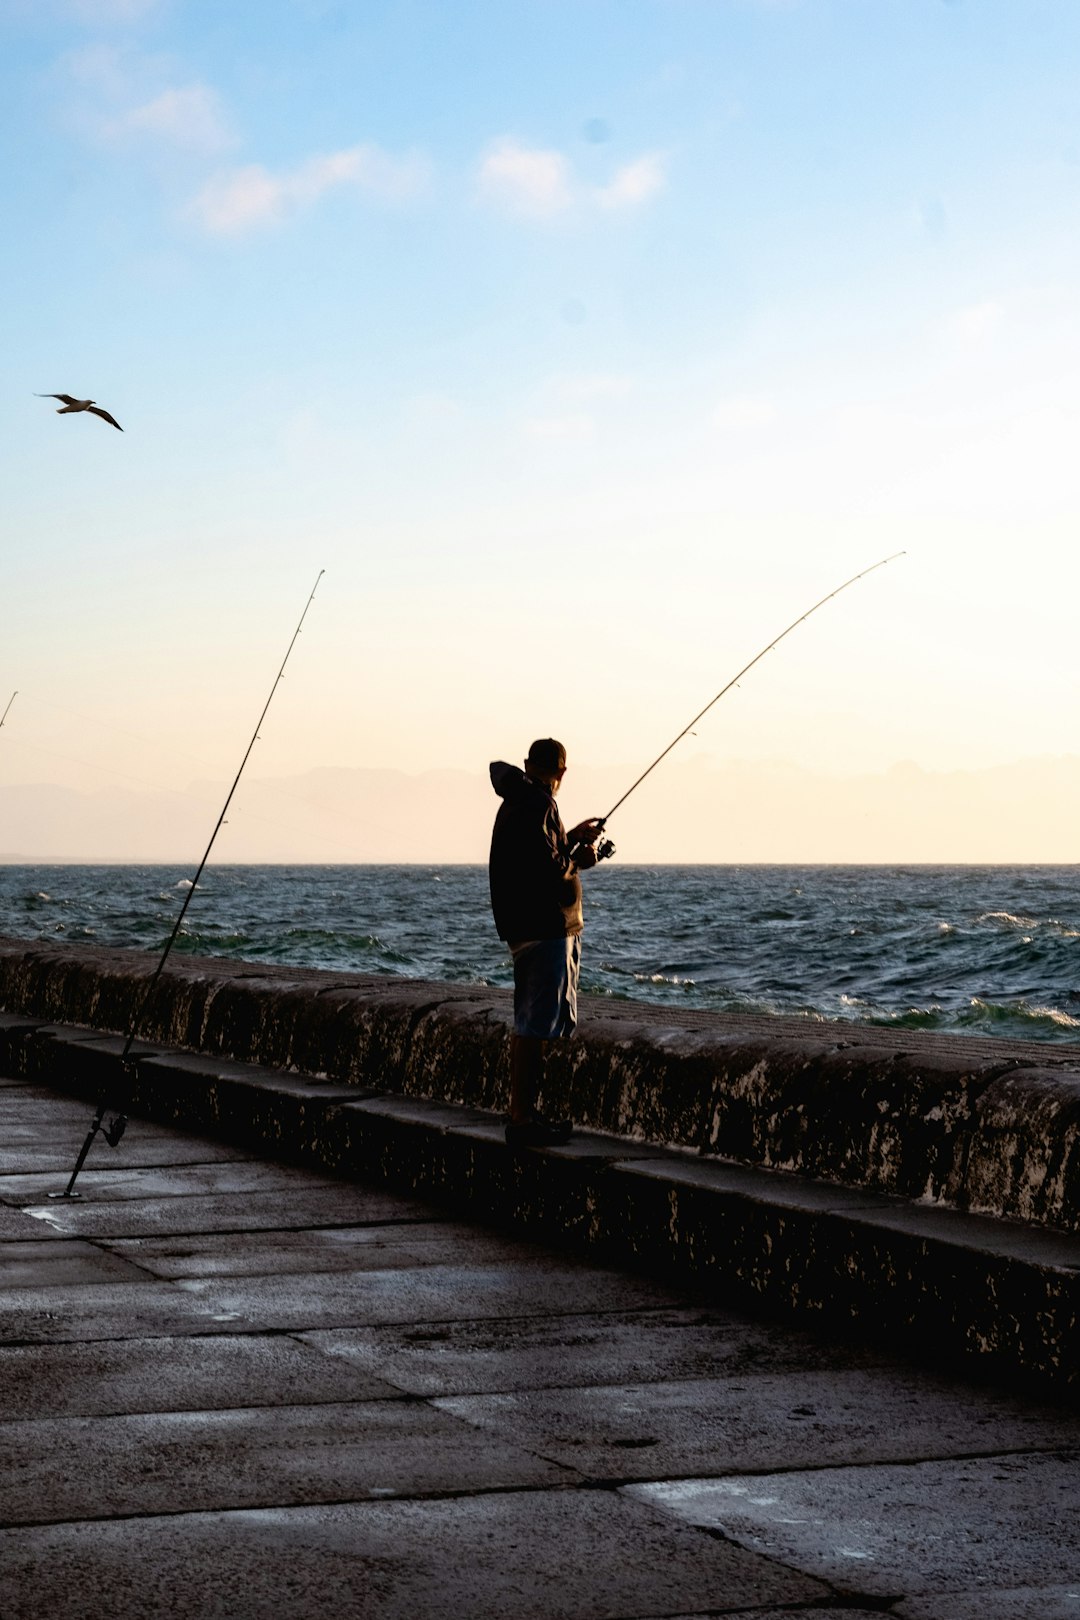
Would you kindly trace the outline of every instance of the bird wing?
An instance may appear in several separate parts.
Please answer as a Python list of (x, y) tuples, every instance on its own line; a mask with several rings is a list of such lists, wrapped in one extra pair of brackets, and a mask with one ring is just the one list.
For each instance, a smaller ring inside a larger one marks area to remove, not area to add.
[(65, 404), (70, 406), (81, 403), (71, 396), (61, 393), (47, 393), (43, 394), (38, 394), (34, 397), (46, 397), (59, 399)]
[(106, 411), (99, 407), (91, 405), (88, 409), (90, 413), (100, 417), (112, 425), (120, 431), (123, 431), (118, 422)]

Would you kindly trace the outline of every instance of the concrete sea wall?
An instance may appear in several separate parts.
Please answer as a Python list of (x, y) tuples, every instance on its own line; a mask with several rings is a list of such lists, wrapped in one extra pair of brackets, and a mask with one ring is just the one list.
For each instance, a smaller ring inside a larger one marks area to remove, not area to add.
[(146, 953), (0, 939), (0, 1058), (12, 1072), (96, 1090), (130, 1086), (136, 1109), (259, 1140), (350, 1173), (374, 1174), (561, 1240), (598, 1245), (617, 1258), (697, 1277), (725, 1278), (773, 1305), (841, 1316), (917, 1340), (934, 1333), (944, 1354), (979, 1354), (1001, 1369), (1069, 1384), (1080, 1376), (1080, 1049), (922, 1035), (865, 1026), (682, 1013), (585, 997), (579, 1037), (552, 1047), (545, 1107), (570, 1112), (585, 1134), (564, 1151), (510, 1156), (497, 1123), (506, 1099), (510, 997), (494, 989), (174, 956), (143, 1008), (131, 1073), (116, 1074), (119, 1042), (157, 964)]
[[(749, 1020), (678, 1013), (585, 997), (579, 1037), (551, 1048), (548, 1108), (569, 1110), (580, 1127), (768, 1169), (1075, 1232), (1080, 1231), (1080, 1048), (1040, 1047), (789, 1019)], [(509, 996), (488, 988), (174, 956), (144, 1010), (138, 1035), (188, 1051), (497, 1112), (506, 1107)], [(0, 939), (0, 1009), (123, 1035), (156, 962), (145, 953), (89, 947), (71, 949)]]

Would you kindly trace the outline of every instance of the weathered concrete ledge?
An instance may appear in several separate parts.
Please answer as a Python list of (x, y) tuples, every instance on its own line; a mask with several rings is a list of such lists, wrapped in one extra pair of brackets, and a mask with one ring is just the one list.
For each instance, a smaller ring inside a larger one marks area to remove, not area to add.
[[(859, 1189), (1080, 1233), (1080, 1050), (793, 1019), (742, 1019), (584, 998), (580, 1036), (552, 1048), (546, 1104), (551, 1111), (568, 1111), (582, 1128)], [(509, 994), (491, 988), (173, 956), (140, 1020), (139, 1035), (184, 1050), (394, 1093), (500, 1111), (506, 1106)], [(143, 952), (39, 944), (0, 937), (0, 1010), (123, 1034), (157, 959)]]
[(808, 1313), (944, 1360), (974, 1357), (993, 1373), (1073, 1391), (1080, 1388), (1080, 1238), (1076, 1237), (1078, 1055), (969, 1040), (905, 1038), (902, 1047), (885, 1031), (784, 1021), (749, 1024), (698, 1015), (675, 1024), (649, 1010), (592, 1003), (577, 1041), (556, 1049), (548, 1106), (569, 1104), (584, 1133), (564, 1149), (516, 1154), (506, 1148), (498, 1118), (505, 1099), (509, 997), (488, 989), (190, 959), (171, 964), (146, 1012), (126, 1075), (119, 1070), (120, 1036), (155, 963), (142, 953), (54, 948), (0, 940), (0, 1061), (8, 1072), (128, 1105), (133, 1113), (214, 1133), (344, 1174), (374, 1179), (614, 1260), (751, 1297), (772, 1309)]

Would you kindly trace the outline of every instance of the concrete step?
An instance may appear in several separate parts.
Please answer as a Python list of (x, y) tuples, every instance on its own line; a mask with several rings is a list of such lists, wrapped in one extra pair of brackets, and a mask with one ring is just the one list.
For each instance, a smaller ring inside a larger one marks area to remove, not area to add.
[[(501, 1120), (491, 1112), (423, 1098), (407, 1097), (138, 1042), (122, 1069), (120, 1037), (0, 1013), (0, 1066), (26, 1080), (37, 1081), (159, 1123), (182, 1125), (273, 1156), (386, 1186), (614, 1264), (644, 1270), (730, 1300), (751, 1300), (766, 1311), (807, 1318), (906, 1351), (936, 1366), (962, 1363), (1014, 1383), (1073, 1394), (1080, 1388), (1080, 1238), (1028, 1223), (966, 1214), (943, 1207), (583, 1130), (561, 1149), (511, 1150), (504, 1141)], [(110, 1150), (99, 1135), (86, 1165), (100, 1170)]]

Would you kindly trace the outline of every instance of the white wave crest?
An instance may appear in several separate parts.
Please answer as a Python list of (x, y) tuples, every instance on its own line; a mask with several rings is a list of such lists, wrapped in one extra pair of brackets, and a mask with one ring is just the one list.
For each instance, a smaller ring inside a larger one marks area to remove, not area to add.
[(1056, 1008), (1035, 1006), (1028, 1009), (1031, 1016), (1045, 1018), (1057, 1025), (1069, 1028), (1080, 1028), (1080, 1020)]

